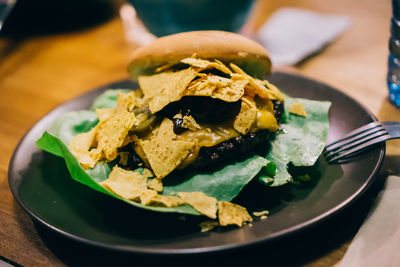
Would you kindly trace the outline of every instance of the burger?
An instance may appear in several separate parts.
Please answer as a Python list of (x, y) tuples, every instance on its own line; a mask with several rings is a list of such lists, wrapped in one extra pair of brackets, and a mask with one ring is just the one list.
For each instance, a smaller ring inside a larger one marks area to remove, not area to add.
[(283, 97), (279, 90), (263, 78), (270, 72), (271, 62), (266, 50), (257, 43), (238, 34), (218, 31), (198, 31), (182, 33), (160, 38), (151, 44), (140, 48), (135, 51), (128, 69), (133, 79), (138, 81), (140, 87), (142, 104), (133, 109), (133, 113), (139, 113), (147, 118), (139, 125), (140, 131), (131, 130), (136, 141), (121, 150), (129, 152), (127, 166), (134, 168), (142, 164), (151, 168), (157, 177), (163, 178), (176, 169), (181, 169), (189, 167), (203, 168), (219, 164), (253, 150), (259, 144), (266, 141), (276, 132), (283, 113)]

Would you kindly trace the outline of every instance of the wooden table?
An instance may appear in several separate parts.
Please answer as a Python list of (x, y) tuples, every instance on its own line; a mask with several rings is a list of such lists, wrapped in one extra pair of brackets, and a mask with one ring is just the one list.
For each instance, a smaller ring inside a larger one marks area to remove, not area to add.
[[(21, 138), (41, 117), (62, 103), (95, 87), (127, 77), (126, 67), (129, 61), (129, 57), (136, 45), (125, 42), (122, 24), (114, 9), (113, 18), (81, 28), (70, 29), (64, 24), (59, 28), (64, 30), (56, 32), (57, 27), (50, 22), (40, 25), (52, 29), (52, 34), (44, 34), (40, 31), (20, 34), (12, 39), (9, 34), (4, 34), (0, 39), (0, 144), (0, 236), (0, 258), (26, 266), (71, 265), (84, 262), (77, 259), (83, 255), (94, 263), (97, 251), (85, 252), (74, 249), (75, 245), (67, 242), (57, 245), (65, 248), (70, 254), (61, 252), (54, 244), (61, 241), (55, 237), (49, 237), (42, 229), (35, 227), (30, 218), (15, 201), (8, 187), (7, 176), (8, 165), (13, 151)], [(352, 26), (333, 43), (317, 54), (300, 64), (282, 70), (301, 74), (326, 83), (340, 89), (356, 99), (369, 109), (381, 120), (400, 120), (400, 110), (388, 102), (385, 78), (387, 67), (390, 9), (390, 1), (359, 0), (359, 1), (284, 0), (280, 1), (259, 1), (250, 20), (252, 26), (259, 27), (273, 11), (282, 6), (291, 6), (302, 7), (328, 14), (339, 14), (351, 16)], [(340, 261), (353, 237), (361, 224), (379, 187), (375, 185), (364, 197), (340, 214), (307, 232), (277, 243), (272, 247), (254, 248), (252, 259), (242, 260), (243, 264), (259, 260), (264, 263), (312, 266), (331, 266)], [(387, 146), (387, 157), (381, 174), (382, 178), (389, 173), (400, 173), (399, 167), (394, 167), (400, 164), (400, 141), (390, 141)], [(153, 259), (141, 258), (141, 263), (152, 263)], [(126, 258), (130, 263), (138, 262), (138, 258)], [(35, 18), (49, 15), (44, 12)], [(231, 254), (226, 254), (227, 258), (236, 258)], [(207, 264), (220, 262), (208, 260)], [(115, 5), (121, 4), (121, 1), (115, 1)], [(186, 258), (182, 261), (194, 262)]]

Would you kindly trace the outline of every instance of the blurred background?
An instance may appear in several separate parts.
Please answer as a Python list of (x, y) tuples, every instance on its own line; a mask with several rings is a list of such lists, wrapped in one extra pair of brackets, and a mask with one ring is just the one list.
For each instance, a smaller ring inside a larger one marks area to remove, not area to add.
[(93, 26), (106, 21), (115, 16), (118, 12), (119, 7), (124, 1), (102, 0), (59, 0), (55, 1), (49, 0), (0, 0), (0, 4), (4, 7), (7, 3), (13, 5), (12, 9), (4, 23), (0, 36), (12, 38), (23, 38), (33, 36), (48, 34), (53, 34), (74, 31)]

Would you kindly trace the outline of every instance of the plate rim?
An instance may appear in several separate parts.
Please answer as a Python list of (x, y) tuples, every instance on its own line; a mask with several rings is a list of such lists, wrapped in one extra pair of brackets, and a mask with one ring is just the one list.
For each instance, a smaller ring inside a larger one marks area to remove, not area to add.
[[(236, 244), (228, 244), (198, 248), (169, 249), (133, 247), (128, 245), (107, 244), (78, 236), (58, 228), (42, 219), (27, 207), (21, 199), (16, 189), (12, 185), (15, 158), (21, 146), (28, 137), (39, 124), (45, 121), (46, 118), (52, 114), (58, 112), (63, 106), (76, 101), (83, 97), (91, 96), (91, 94), (96, 95), (105, 88), (111, 88), (116, 84), (132, 81), (128, 78), (112, 82), (99, 86), (61, 103), (47, 113), (34, 123), (19, 141), (13, 152), (8, 165), (8, 184), (14, 198), (20, 206), (31, 218), (35, 222), (40, 224), (49, 230), (65, 238), (91, 246), (117, 252), (133, 253), (145, 255), (181, 255), (204, 254), (215, 253), (228, 250), (238, 249), (270, 242), (290, 236), (315, 226), (325, 221), (346, 208), (353, 202), (363, 195), (373, 183), (382, 165), (386, 151), (386, 146), (383, 142), (379, 148), (379, 158), (373, 170), (368, 177), (363, 183), (361, 187), (350, 196), (339, 204), (315, 217), (306, 221), (273, 233), (266, 237), (258, 237), (253, 240)], [(270, 74), (288, 76), (294, 78), (298, 78), (324, 86), (338, 93), (356, 103), (373, 121), (377, 121), (376, 116), (367, 108), (357, 100), (340, 90), (326, 83), (298, 74), (287, 72), (275, 71)]]

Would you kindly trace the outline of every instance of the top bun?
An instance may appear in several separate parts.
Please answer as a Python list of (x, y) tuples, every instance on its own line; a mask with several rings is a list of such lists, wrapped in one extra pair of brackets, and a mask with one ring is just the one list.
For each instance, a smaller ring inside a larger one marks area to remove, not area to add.
[(245, 72), (254, 77), (261, 78), (270, 72), (271, 62), (268, 53), (260, 44), (241, 35), (233, 33), (220, 31), (194, 31), (188, 32), (180, 33), (163, 37), (157, 39), (149, 45), (141, 47), (134, 51), (131, 64), (129, 65), (128, 69), (133, 79), (137, 79), (138, 75), (148, 75), (153, 74), (156, 68), (168, 64), (175, 64), (185, 58), (190, 57), (195, 53), (197, 58), (206, 59), (217, 59), (227, 64), (231, 62), (242, 68)]

